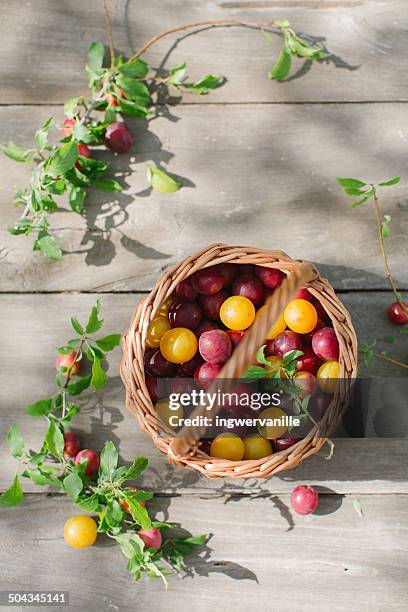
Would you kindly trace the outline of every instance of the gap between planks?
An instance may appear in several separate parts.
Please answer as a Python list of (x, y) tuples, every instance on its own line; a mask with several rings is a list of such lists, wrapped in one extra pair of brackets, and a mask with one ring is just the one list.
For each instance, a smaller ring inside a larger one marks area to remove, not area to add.
[[(276, 100), (266, 101), (243, 101), (219, 102), (215, 101), (211, 102), (184, 102), (182, 101), (174, 105), (154, 104), (151, 106), (159, 109), (168, 106), (172, 108), (184, 107), (188, 108), (193, 107), (228, 107), (232, 106), (251, 107), (284, 106), (305, 106), (310, 105), (341, 106), (347, 105), (349, 106), (382, 104), (386, 105), (391, 104), (408, 104), (408, 98), (393, 100), (337, 100), (308, 100), (280, 101)], [(17, 102), (0, 103), (0, 108), (15, 107), (15, 108), (34, 107), (54, 107), (59, 108), (64, 106), (64, 102), (31, 102), (27, 103)]]

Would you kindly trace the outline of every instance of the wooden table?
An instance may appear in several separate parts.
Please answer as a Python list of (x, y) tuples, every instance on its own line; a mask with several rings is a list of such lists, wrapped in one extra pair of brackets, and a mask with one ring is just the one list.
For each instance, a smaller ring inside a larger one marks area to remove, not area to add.
[[(152, 65), (174, 66), (186, 59), (193, 79), (210, 72), (226, 75), (227, 83), (208, 97), (187, 97), (177, 106), (168, 106), (154, 122), (131, 121), (136, 143), (130, 155), (113, 159), (112, 172), (127, 186), (122, 194), (91, 193), (84, 215), (57, 213), (53, 220), (66, 254), (61, 262), (50, 263), (31, 251), (30, 241), (10, 237), (3, 228), (17, 217), (11, 204), (14, 185), (24, 185), (28, 169), (4, 157), (0, 166), (1, 408), (1, 489), (7, 487), (16, 468), (7, 451), (5, 432), (17, 419), (28, 442), (35, 446), (43, 432), (43, 423), (23, 418), (23, 406), (52, 392), (54, 348), (69, 336), (69, 316), (84, 317), (99, 296), (108, 331), (125, 330), (137, 300), (148, 291), (163, 269), (213, 240), (283, 249), (293, 257), (311, 259), (331, 281), (351, 312), (360, 342), (392, 332), (383, 312), (391, 300), (377, 247), (372, 209), (366, 205), (354, 210), (335, 184), (335, 176), (358, 176), (375, 181), (405, 174), (403, 183), (383, 193), (383, 208), (392, 218), (391, 262), (400, 289), (408, 289), (406, 172), (408, 148), (408, 99), (406, 83), (408, 10), (403, 0), (199, 2), (191, 0), (151, 0), (148, 4), (111, 0), (115, 46), (129, 54), (155, 33), (186, 21), (229, 18), (266, 21), (287, 16), (296, 29), (324, 42), (333, 54), (327, 62), (305, 67), (298, 61), (292, 78), (281, 84), (266, 79), (280, 42), (269, 45), (257, 31), (239, 28), (210, 28), (198, 34), (165, 39), (147, 54)], [(86, 403), (77, 423), (84, 445), (100, 448), (108, 437), (118, 444), (124, 461), (144, 453), (151, 462), (142, 484), (156, 491), (153, 507), (161, 515), (195, 533), (213, 533), (206, 555), (194, 558), (190, 577), (172, 580), (167, 594), (157, 582), (131, 583), (120, 551), (103, 543), (79, 553), (65, 547), (61, 528), (72, 512), (72, 504), (60, 495), (43, 493), (28, 484), (24, 507), (0, 511), (1, 589), (69, 590), (73, 610), (174, 610), (184, 606), (196, 611), (231, 610), (407, 611), (408, 528), (407, 441), (403, 439), (338, 440), (333, 460), (326, 461), (323, 452), (298, 468), (266, 482), (209, 481), (168, 465), (127, 413), (118, 372), (119, 353), (111, 358), (108, 387)], [(86, 92), (85, 55), (89, 42), (105, 39), (101, 1), (3, 1), (0, 28), (0, 141), (29, 145), (35, 128), (51, 114), (61, 119), (63, 99)], [(152, 161), (190, 180), (192, 185), (171, 196), (146, 190), (144, 163)], [(321, 491), (319, 510), (312, 517), (293, 516), (288, 505), (290, 491), (298, 481), (318, 485)], [(401, 376), (391, 367), (377, 361), (375, 376)], [(365, 513), (361, 519), (352, 506), (358, 498)], [(377, 408), (386, 406), (387, 398), (376, 398)], [(406, 359), (406, 351), (396, 348), (395, 355)], [(101, 149), (99, 159), (113, 158)]]

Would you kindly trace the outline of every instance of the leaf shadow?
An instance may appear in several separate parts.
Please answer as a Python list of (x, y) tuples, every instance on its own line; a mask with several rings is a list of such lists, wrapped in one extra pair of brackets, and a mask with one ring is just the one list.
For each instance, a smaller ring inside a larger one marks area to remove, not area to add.
[[(79, 248), (66, 251), (71, 254), (85, 254), (85, 265), (98, 267), (109, 265), (117, 255), (117, 247), (118, 243), (129, 252), (141, 259), (169, 259), (172, 255), (157, 250), (141, 241), (138, 234), (142, 235), (142, 228), (133, 235), (124, 232), (123, 227), (129, 227), (133, 214), (128, 210), (135, 202), (135, 198), (143, 198), (151, 194), (151, 188), (149, 187), (135, 194), (120, 192), (110, 193), (93, 190), (89, 190), (88, 199), (81, 215), (85, 222), (86, 228), (79, 244)], [(137, 142), (133, 149), (139, 145), (140, 151), (132, 151), (126, 155), (114, 154), (112, 159), (112, 152), (100, 149), (94, 149), (94, 158), (111, 163), (111, 173), (121, 184), (125, 188), (130, 186), (125, 181), (133, 172), (132, 165), (135, 160), (138, 165), (149, 161), (164, 169), (162, 164), (167, 163), (172, 159), (173, 154), (163, 149), (162, 142), (150, 129), (150, 120), (127, 120), (133, 130), (138, 136)], [(187, 180), (180, 176), (180, 181), (187, 186), (195, 186)], [(141, 206), (140, 218), (143, 218), (144, 206)]]

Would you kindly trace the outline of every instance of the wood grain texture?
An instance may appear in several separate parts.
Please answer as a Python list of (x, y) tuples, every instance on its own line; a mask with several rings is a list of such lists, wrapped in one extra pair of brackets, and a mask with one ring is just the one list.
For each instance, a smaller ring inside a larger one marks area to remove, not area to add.
[[(151, 467), (144, 477), (144, 486), (170, 493), (193, 488), (229, 492), (239, 491), (246, 493), (254, 490), (278, 493), (290, 491), (294, 481), (319, 482), (342, 493), (359, 492), (408, 492), (406, 476), (408, 464), (408, 423), (398, 416), (406, 407), (406, 395), (400, 398), (397, 409), (391, 393), (386, 397), (380, 380), (370, 396), (371, 413), (377, 415), (367, 433), (371, 434), (384, 419), (391, 429), (385, 438), (357, 439), (337, 439), (334, 459), (325, 461), (326, 449), (294, 471), (285, 473), (266, 482), (256, 481), (209, 481), (181, 468), (174, 468), (139, 429), (138, 424), (125, 408), (123, 387), (118, 375), (120, 351), (116, 350), (109, 359), (109, 375), (111, 379), (105, 388), (96, 394), (84, 395), (80, 402), (83, 411), (76, 417), (75, 430), (79, 432), (83, 447), (101, 448), (107, 439), (112, 439), (119, 447), (124, 461), (130, 461), (138, 454), (146, 455), (150, 461)], [(85, 319), (97, 296), (87, 294), (67, 294), (63, 295), (0, 295), (0, 319), (2, 323), (2, 350), (0, 358), (0, 455), (3, 459), (0, 474), (0, 489), (6, 489), (15, 468), (15, 460), (9, 456), (5, 435), (13, 422), (18, 421), (28, 446), (35, 448), (40, 444), (46, 425), (44, 420), (24, 417), (23, 406), (39, 399), (49, 397), (53, 392), (55, 347), (71, 336), (69, 317), (75, 313), (80, 321)], [(351, 312), (360, 342), (367, 340), (376, 334), (383, 335), (392, 331), (387, 323), (380, 325), (389, 296), (385, 294), (346, 294), (341, 296)], [(100, 295), (106, 334), (127, 328), (134, 307), (140, 295)], [(388, 383), (401, 372), (379, 361), (374, 373), (387, 377)], [(405, 359), (403, 349), (395, 346), (395, 356)], [(26, 491), (39, 491), (28, 482), (24, 482)], [(399, 379), (398, 389), (403, 393), (405, 388)]]
[(208, 548), (190, 559), (190, 575), (182, 580), (170, 576), (170, 589), (166, 592), (158, 582), (145, 580), (137, 584), (132, 583), (125, 569), (126, 561), (114, 545), (101, 536), (96, 547), (80, 551), (69, 549), (63, 541), (63, 524), (73, 513), (72, 503), (61, 497), (30, 496), (22, 508), (3, 510), (0, 526), (1, 589), (67, 590), (70, 597), (70, 610), (140, 610), (153, 609), (159, 612), (179, 609), (188, 603), (195, 612), (206, 612), (209, 608), (222, 606), (224, 611), (267, 609), (289, 612), (295, 608), (307, 612), (325, 612), (329, 603), (336, 612), (354, 610), (404, 612), (408, 605), (408, 595), (406, 587), (408, 532), (407, 495), (359, 495), (365, 516), (361, 519), (353, 508), (353, 496), (321, 495), (317, 513), (309, 517), (293, 516), (289, 508), (289, 496), (215, 498), (197, 497), (193, 494), (176, 497), (158, 497), (149, 503), (158, 516), (183, 525), (184, 529), (194, 533), (213, 532)]
[[(147, 290), (152, 287), (162, 269), (214, 241), (282, 249), (293, 257), (313, 260), (337, 288), (387, 288), (377, 243), (374, 216), (369, 204), (353, 210), (350, 197), (343, 195), (335, 180), (336, 176), (358, 176), (370, 180), (380, 180), (404, 173), (406, 168), (408, 107), (401, 105), (376, 105), (357, 106), (319, 105), (266, 107), (261, 105), (227, 108), (192, 106), (174, 109), (170, 117), (162, 116), (148, 124), (134, 121), (135, 144), (131, 154), (115, 158), (104, 150), (95, 152), (96, 156), (112, 162), (112, 173), (126, 186), (122, 194), (107, 194), (91, 189), (84, 216), (63, 212), (52, 215), (52, 223), (66, 254), (62, 261), (50, 263), (39, 253), (31, 253), (31, 239), (7, 235), (4, 226), (13, 223), (17, 212), (11, 205), (14, 185), (25, 185), (29, 168), (5, 158), (0, 168), (0, 291), (72, 290), (107, 291)], [(408, 222), (405, 188), (403, 184), (382, 191), (383, 210), (391, 215), (390, 265), (401, 288), (408, 288), (408, 274), (405, 251)], [(19, 144), (30, 145), (37, 125), (55, 112), (61, 118), (60, 110), (52, 107), (4, 108), (0, 109), (0, 143), (13, 139)], [(175, 194), (161, 194), (148, 189), (145, 173), (145, 162), (158, 164), (183, 177), (189, 185)]]
[[(325, 45), (332, 55), (329, 60), (312, 66), (296, 59), (291, 80), (282, 84), (271, 82), (267, 76), (277, 57), (281, 42), (277, 36), (271, 46), (257, 30), (238, 28), (211, 28), (197, 34), (186, 32), (165, 39), (151, 49), (146, 56), (153, 67), (174, 67), (184, 60), (189, 64), (191, 78), (196, 79), (210, 72), (225, 75), (229, 81), (211, 96), (211, 102), (270, 102), (407, 100), (405, 81), (399, 77), (405, 66), (408, 14), (403, 0), (315, 1), (225, 2), (213, 0), (202, 2), (172, 0), (168, 1), (152, 0), (147, 8), (137, 3), (123, 0), (110, 0), (116, 48), (129, 55), (157, 33), (181, 24), (206, 20), (235, 19), (267, 23), (286, 16), (298, 31)], [(102, 3), (97, 0), (66, 0), (62, 3), (49, 0), (23, 1), (13, 0), (5, 4), (0, 29), (0, 52), (3, 60), (0, 72), (2, 87), (0, 103), (62, 102), (65, 98), (85, 93), (87, 86), (84, 68), (87, 49), (92, 40), (106, 40)], [(200, 102), (203, 98), (193, 97), (194, 102)]]

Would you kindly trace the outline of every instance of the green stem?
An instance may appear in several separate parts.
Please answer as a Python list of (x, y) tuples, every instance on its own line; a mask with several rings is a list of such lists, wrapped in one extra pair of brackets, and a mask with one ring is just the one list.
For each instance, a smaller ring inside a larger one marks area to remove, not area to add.
[(385, 274), (391, 289), (395, 297), (397, 302), (400, 306), (407, 317), (408, 315), (408, 309), (402, 301), (394, 281), (389, 267), (387, 255), (386, 256), (384, 241), (382, 233), (382, 214), (380, 209), (378, 196), (374, 186), (373, 204), (376, 220), (378, 239), (380, 249), (384, 264)]
[(110, 54), (110, 65), (112, 69), (115, 64), (115, 58), (113, 42), (112, 24), (108, 6), (108, 0), (104, 0), (104, 10), (106, 26), (108, 37), (109, 48)]

